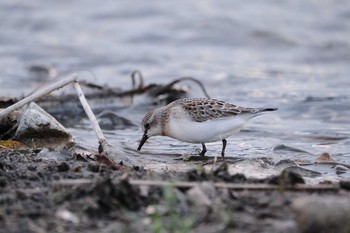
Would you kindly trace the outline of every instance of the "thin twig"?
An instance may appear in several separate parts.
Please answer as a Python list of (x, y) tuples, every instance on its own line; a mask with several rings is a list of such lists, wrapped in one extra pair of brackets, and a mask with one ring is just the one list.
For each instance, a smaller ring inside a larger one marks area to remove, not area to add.
[[(115, 169), (119, 168), (118, 163), (123, 162), (121, 164), (128, 166), (132, 166), (137, 165), (133, 161), (129, 159), (125, 153), (121, 150), (122, 146), (119, 146), (119, 148), (115, 147), (108, 143), (101, 129), (95, 116), (90, 107), (80, 86), (77, 81), (73, 84), (76, 91), (80, 101), (85, 111), (85, 112), (89, 119), (93, 129), (98, 139), (99, 143), (99, 149), (98, 147), (99, 153), (103, 156), (97, 157), (97, 161), (101, 162)], [(115, 162), (114, 159), (120, 160), (120, 162)], [(109, 157), (102, 157), (107, 156)]]
[(103, 133), (94, 114), (91, 109), (80, 86), (78, 82), (76, 80), (74, 83), (74, 87), (85, 112), (88, 117), (93, 128), (99, 141), (100, 145), (106, 143), (107, 141), (103, 134)]
[[(238, 190), (264, 191), (273, 190), (303, 191), (335, 191), (339, 190), (339, 186), (331, 184), (313, 185), (308, 185), (302, 184), (281, 186), (281, 185), (264, 184), (250, 183), (233, 183), (215, 182), (212, 183), (214, 187), (219, 188)], [(201, 184), (203, 182), (172, 182), (166, 181), (144, 180), (138, 180), (130, 179), (129, 182), (130, 184), (138, 186), (148, 186), (165, 187), (170, 185), (174, 187), (181, 188), (191, 188)], [(88, 179), (79, 179), (77, 180), (64, 179), (54, 182), (55, 185), (67, 186), (76, 185), (92, 184), (95, 181)]]
[[(288, 185), (284, 186), (268, 184), (240, 183), (231, 183), (217, 182), (212, 184), (215, 186), (213, 187), (220, 188), (239, 190), (259, 190), (263, 191), (268, 190), (278, 190), (283, 189), (281, 190), (300, 191), (320, 191), (324, 190), (333, 191), (339, 190), (338, 186), (330, 184), (331, 185), (322, 184), (324, 185), (305, 185), (301, 184), (295, 185)], [(173, 182), (165, 181), (143, 180), (129, 180), (130, 184), (141, 186), (160, 186), (160, 187), (172, 185), (172, 186), (180, 188), (191, 188), (195, 186), (200, 184), (202, 182)]]
[(52, 183), (53, 185), (64, 186), (72, 186), (77, 185), (90, 184), (94, 182), (93, 180), (89, 179), (61, 179), (57, 181), (53, 181)]

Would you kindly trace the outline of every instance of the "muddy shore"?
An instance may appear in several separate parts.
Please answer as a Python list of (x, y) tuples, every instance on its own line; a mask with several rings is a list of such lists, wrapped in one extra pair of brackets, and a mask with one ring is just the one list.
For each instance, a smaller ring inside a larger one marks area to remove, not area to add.
[[(158, 173), (138, 168), (125, 168), (117, 170), (98, 165), (95, 161), (82, 158), (78, 155), (47, 150), (36, 150), (32, 151), (0, 151), (0, 221), (2, 226), (0, 232), (347, 232), (349, 223), (344, 222), (349, 217), (343, 214), (349, 213), (348, 203), (337, 202), (350, 198), (349, 184), (345, 182), (333, 185), (324, 184), (326, 188), (298, 191), (286, 187), (302, 185), (303, 181), (301, 177), (292, 174), (261, 180), (251, 180), (239, 174), (229, 176), (224, 163), (211, 173), (205, 172), (200, 168), (186, 172), (171, 172)], [(238, 184), (266, 185), (273, 188), (249, 189), (221, 188), (214, 185), (219, 183)], [(319, 204), (323, 202), (322, 215), (318, 213), (307, 213)], [(310, 205), (305, 210), (303, 202), (310, 203), (307, 198), (320, 201)], [(337, 212), (342, 214), (336, 219), (328, 220)], [(142, 181), (154, 182), (150, 186)], [(182, 183), (190, 183), (190, 186), (181, 186)], [(298, 217), (303, 216), (302, 220)]]

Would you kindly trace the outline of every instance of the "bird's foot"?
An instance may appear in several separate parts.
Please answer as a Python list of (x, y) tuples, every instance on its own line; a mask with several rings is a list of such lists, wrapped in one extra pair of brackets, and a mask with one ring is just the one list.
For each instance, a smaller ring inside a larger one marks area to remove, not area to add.
[(206, 151), (200, 150), (202, 151), (198, 154), (203, 157), (204, 156), (205, 156)]
[(200, 153), (198, 154), (203, 157), (204, 155), (205, 157), (205, 154), (207, 151), (206, 147), (204, 143), (202, 143), (202, 149)]
[(205, 156), (206, 150), (203, 150), (199, 148), (196, 148), (193, 153), (190, 154), (196, 155), (203, 156), (201, 157)]

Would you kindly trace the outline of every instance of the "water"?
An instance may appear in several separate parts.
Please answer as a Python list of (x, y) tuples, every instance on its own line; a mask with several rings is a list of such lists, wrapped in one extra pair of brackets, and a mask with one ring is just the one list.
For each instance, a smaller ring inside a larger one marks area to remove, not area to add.
[[(147, 82), (165, 83), (183, 76), (191, 76), (200, 79), (208, 89), (211, 96), (244, 106), (255, 107), (278, 107), (280, 111), (256, 118), (238, 135), (228, 139), (227, 155), (254, 158), (261, 156), (269, 156), (275, 160), (290, 159), (313, 161), (321, 152), (330, 152), (338, 163), (350, 163), (350, 96), (349, 92), (350, 80), (350, 5), (348, 1), (248, 1), (161, 1), (87, 1), (22, 1), (2, 0), (0, 4), (0, 84), (1, 96), (19, 97), (26, 94), (46, 80), (29, 71), (29, 67), (35, 65), (53, 65), (62, 76), (78, 71), (80, 76), (96, 82), (126, 89), (130, 87), (129, 74), (136, 69), (142, 70)], [(145, 152), (156, 154), (181, 154), (192, 150), (198, 146), (158, 137), (150, 140), (144, 147)], [(142, 133), (139, 128), (133, 128), (105, 132), (111, 142), (120, 142), (127, 147), (136, 148)], [(88, 143), (95, 142), (94, 135), (84, 128), (71, 129), (78, 140)], [(273, 151), (274, 147), (282, 144), (309, 152)], [(220, 153), (221, 142), (207, 145), (209, 156)], [(193, 86), (192, 98), (203, 95)], [(139, 123), (144, 113), (140, 112), (132, 119)], [(93, 72), (97, 78), (92, 78), (88, 71)]]

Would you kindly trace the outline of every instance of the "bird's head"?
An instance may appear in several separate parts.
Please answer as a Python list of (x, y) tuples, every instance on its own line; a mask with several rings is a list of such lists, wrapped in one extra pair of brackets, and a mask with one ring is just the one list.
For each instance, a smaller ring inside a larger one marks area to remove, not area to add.
[(156, 109), (152, 111), (147, 113), (143, 119), (141, 125), (142, 128), (144, 133), (137, 150), (140, 151), (143, 145), (147, 140), (149, 138), (152, 136), (158, 135), (162, 135), (161, 113), (161, 112)]

